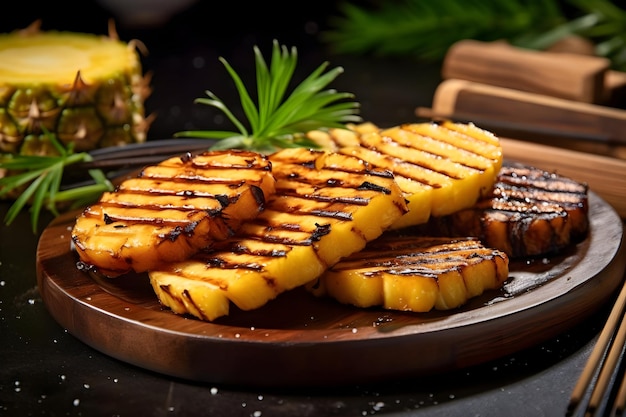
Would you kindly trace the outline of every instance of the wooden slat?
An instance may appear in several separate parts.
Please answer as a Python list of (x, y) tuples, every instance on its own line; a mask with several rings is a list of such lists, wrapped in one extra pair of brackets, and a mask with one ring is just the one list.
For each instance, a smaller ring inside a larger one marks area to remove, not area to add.
[[(447, 79), (440, 84), (434, 94), (432, 106), (433, 113), (444, 116), (453, 117), (460, 114), (467, 119), (486, 120), (500, 125), (505, 124), (528, 127), (546, 132), (558, 132), (561, 139), (565, 136), (572, 139), (568, 141), (559, 140), (557, 145), (563, 144), (567, 147), (577, 147), (581, 150), (588, 150), (582, 148), (599, 148), (599, 152), (626, 159), (626, 111), (614, 108), (562, 99), (469, 81), (456, 79)], [(500, 134), (505, 137), (509, 134)]]
[(604, 90), (605, 76), (610, 66), (610, 61), (603, 57), (570, 53), (538, 51), (516, 47), (504, 42), (488, 42), (466, 39), (455, 43), (449, 50), (443, 62), (442, 73), (444, 79), (460, 79), (520, 90), (579, 102), (600, 104), (606, 102), (606, 95)]

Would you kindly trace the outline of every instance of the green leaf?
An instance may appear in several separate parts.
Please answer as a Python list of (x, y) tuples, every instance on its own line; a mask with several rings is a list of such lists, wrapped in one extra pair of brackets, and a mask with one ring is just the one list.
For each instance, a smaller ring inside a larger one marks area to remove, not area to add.
[(105, 190), (112, 190), (112, 185), (100, 170), (91, 170), (90, 174), (98, 187), (99, 194), (95, 194), (93, 186), (77, 187), (68, 192), (61, 190), (63, 175), (66, 166), (93, 159), (88, 153), (74, 153), (72, 144), (66, 147), (51, 134), (46, 132), (50, 141), (59, 155), (55, 156), (43, 155), (0, 155), (0, 167), (8, 173), (0, 179), (0, 197), (5, 197), (11, 194), (19, 194), (5, 215), (4, 222), (8, 225), (12, 223), (20, 212), (29, 207), (31, 215), (31, 224), (33, 232), (37, 231), (41, 211), (45, 208), (55, 215), (59, 215), (58, 204), (61, 202), (92, 201)]
[(391, 0), (384, 2), (367, 2), (345, 1), (339, 5), (339, 14), (330, 18), (328, 22), (329, 29), (320, 33), (320, 39), (327, 44), (332, 52), (343, 54), (413, 57), (425, 61), (440, 62), (454, 43), (464, 39), (487, 41), (505, 40), (519, 47), (543, 50), (567, 36), (576, 35), (592, 41), (596, 46), (596, 54), (610, 58), (614, 69), (625, 70), (624, 62), (626, 55), (626, 10), (610, 0), (539, 0), (535, 1), (515, 0)]
[[(208, 91), (205, 93), (212, 99), (203, 99), (201, 98), (196, 100), (196, 103), (199, 103), (215, 107), (222, 111), (231, 121), (239, 130), (241, 134), (247, 135), (247, 131), (243, 124), (239, 121), (225, 104), (216, 96), (212, 92)], [(175, 136), (180, 136), (180, 133)]]
[[(7, 212), (5, 217), (5, 221), (8, 225), (12, 222), (26, 205), (31, 197), (36, 191), (40, 183), (43, 182), (44, 176), (37, 176), (34, 180), (20, 195), (11, 206)], [(36, 229), (35, 222), (35, 215), (33, 215), (32, 220), (33, 229)]]
[(212, 149), (221, 150), (233, 149), (242, 148), (248, 148), (248, 142), (246, 136), (238, 135), (230, 135), (232, 136), (225, 137), (212, 147)]
[[(245, 86), (241, 79), (231, 66), (222, 58), (220, 58), (234, 82), (237, 89), (242, 107), (251, 125), (253, 132), (259, 123), (259, 116), (258, 111)], [(241, 125), (240, 130), (243, 135), (245, 130), (245, 129)], [(223, 107), (226, 108), (225, 104)]]
[[(35, 179), (43, 173), (43, 169), (36, 167), (31, 171), (29, 171), (17, 174), (6, 176), (0, 179), (0, 197), (3, 197), (27, 184)], [(1, 162), (0, 167), (7, 168)]]
[(53, 179), (55, 170), (51, 169), (39, 177), (37, 179), (33, 184), (39, 183), (34, 191), (31, 206), (31, 224), (33, 233), (35, 233), (37, 229), (37, 225), (39, 224), (39, 216), (47, 195), (48, 195), (50, 186)]
[(182, 131), (175, 134), (176, 137), (193, 137), (203, 139), (225, 139), (236, 135), (240, 135), (240, 132), (228, 131), (216, 131), (194, 130), (188, 131)]
[(271, 61), (269, 67), (258, 46), (254, 47), (256, 78), (256, 104), (252, 98), (249, 90), (236, 72), (225, 59), (219, 58), (232, 79), (249, 126), (249, 131), (234, 115), (224, 102), (208, 91), (209, 99), (196, 99), (195, 103), (209, 105), (223, 112), (239, 132), (219, 131), (189, 130), (175, 133), (175, 137), (190, 137), (214, 139), (219, 140), (211, 149), (231, 149), (240, 148), (266, 152), (272, 152), (282, 147), (305, 146), (314, 146), (313, 141), (295, 140), (294, 135), (310, 130), (334, 127), (344, 127), (346, 122), (354, 123), (362, 121), (359, 115), (360, 106), (353, 101), (354, 95), (340, 92), (326, 87), (344, 70), (340, 66), (324, 73), (329, 64), (324, 62), (288, 93), (297, 64), (297, 50), (294, 46), (290, 49), (274, 40), (272, 47)]
[[(267, 113), (274, 111), (280, 104), (286, 92), (297, 65), (297, 50), (295, 47), (291, 49), (291, 55), (284, 46), (280, 49), (282, 54), (279, 57), (279, 45), (275, 40), (274, 45), (274, 54), (272, 60), (270, 83), (269, 91), (266, 92), (270, 99), (269, 101), (270, 105), (266, 109)], [(260, 50), (256, 48), (257, 55), (260, 56)]]
[(482, 1), (450, 0), (398, 0), (377, 3), (377, 6), (360, 6), (344, 2), (340, 8), (342, 15), (331, 18), (329, 22), (331, 29), (322, 33), (321, 37), (335, 52), (360, 54), (371, 53), (375, 55), (410, 55), (429, 60), (442, 59), (450, 45), (459, 40), (469, 38), (488, 40), (508, 39), (523, 31), (552, 26), (555, 21), (562, 22), (562, 17), (556, 0), (529, 2), (521, 0), (486, 0)]

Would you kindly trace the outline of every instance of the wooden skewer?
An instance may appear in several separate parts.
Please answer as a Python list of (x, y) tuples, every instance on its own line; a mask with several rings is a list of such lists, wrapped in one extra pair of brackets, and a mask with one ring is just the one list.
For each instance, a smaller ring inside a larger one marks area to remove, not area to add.
[(90, 169), (99, 169), (107, 171), (132, 167), (137, 168), (146, 165), (160, 162), (168, 157), (180, 154), (208, 149), (214, 142), (204, 139), (193, 139), (189, 140), (183, 139), (165, 140), (149, 142), (135, 145), (130, 145), (97, 149), (96, 151), (91, 152), (93, 160), (72, 165), (67, 167), (67, 172), (72, 173), (84, 172)]
[(626, 373), (623, 378), (614, 403), (613, 408), (610, 414), (614, 416), (619, 416), (623, 415), (623, 414), (626, 409)]
[[(580, 404), (584, 395), (599, 367), (602, 367), (587, 408), (587, 415), (591, 415), (595, 411), (606, 392), (611, 376), (626, 340), (626, 321), (622, 320), (624, 315), (624, 311), (626, 306), (626, 282), (622, 287), (618, 297), (612, 309), (605, 325), (571, 395), (567, 411), (568, 416), (573, 414)], [(617, 335), (613, 344), (610, 344), (619, 325), (619, 330)], [(606, 353), (606, 360), (603, 366), (603, 359)]]
[(620, 358), (626, 339), (626, 325), (623, 319), (623, 310), (622, 313), (622, 321), (614, 340), (610, 347), (591, 396), (587, 409), (586, 416), (593, 416), (595, 414), (606, 395), (610, 394), (610, 382), (613, 374), (619, 363)]

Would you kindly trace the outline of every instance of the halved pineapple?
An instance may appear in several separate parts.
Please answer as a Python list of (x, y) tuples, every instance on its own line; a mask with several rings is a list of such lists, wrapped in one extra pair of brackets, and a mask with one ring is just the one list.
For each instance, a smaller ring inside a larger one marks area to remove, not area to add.
[(269, 156), (276, 181), (276, 193), (268, 202), (264, 211), (256, 218), (245, 223), (235, 236), (185, 261), (170, 264), (149, 272), (151, 283), (162, 304), (178, 314), (188, 314), (209, 321), (228, 314), (231, 302), (243, 310), (251, 310), (262, 306), (283, 292), (304, 284), (318, 277), (325, 269), (339, 261), (343, 257), (360, 250), (406, 212), (406, 204), (401, 191), (388, 171), (377, 170), (355, 157), (327, 152), (297, 148), (282, 150)]
[(35, 22), (30, 28), (0, 35), (0, 153), (13, 154), (33, 154), (48, 155), (57, 153), (50, 142), (46, 131), (56, 135), (66, 145), (73, 143), (77, 152), (101, 147), (145, 141), (151, 118), (144, 117), (144, 102), (150, 93), (149, 78), (143, 76), (140, 58), (134, 44), (121, 42), (112, 28), (110, 37), (70, 32), (40, 31), (40, 22)]
[(392, 171), (408, 202), (409, 212), (392, 225), (393, 230), (424, 223), (432, 216), (443, 216), (471, 206), (492, 188), (503, 161), (502, 149), (498, 137), (472, 124), (442, 122), (406, 124), (382, 130), (370, 123), (353, 126), (349, 129), (331, 129), (328, 133), (318, 131), (309, 133), (309, 137), (324, 147), (346, 154), (354, 155), (369, 162), (372, 166)]
[(343, 303), (363, 307), (381, 306), (386, 309), (419, 312), (427, 312), (433, 309), (446, 310), (456, 308), (464, 304), (471, 298), (480, 295), (485, 291), (500, 288), (508, 277), (508, 257), (502, 252), (484, 247), (478, 240), (471, 238), (459, 238), (403, 236), (388, 232), (368, 245), (365, 249), (347, 257), (327, 270), (314, 285), (309, 285), (311, 292), (319, 296), (327, 295)]
[(104, 193), (98, 202), (88, 207), (78, 216), (72, 232), (72, 239), (82, 263), (87, 267), (111, 277), (120, 275), (131, 270), (143, 272), (156, 267), (161, 263), (182, 260), (217, 240), (223, 240), (233, 235), (243, 221), (253, 218), (263, 209), (266, 199), (274, 193), (275, 180), (271, 173), (271, 165), (266, 156), (248, 151), (229, 150), (225, 151), (209, 151), (196, 155), (189, 154), (168, 159), (156, 165), (146, 167), (135, 177), (124, 179), (114, 192)]

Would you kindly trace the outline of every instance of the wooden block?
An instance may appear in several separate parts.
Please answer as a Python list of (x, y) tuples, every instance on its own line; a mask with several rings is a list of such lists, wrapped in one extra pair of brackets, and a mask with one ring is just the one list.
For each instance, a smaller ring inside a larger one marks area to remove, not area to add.
[(573, 138), (578, 138), (604, 145), (624, 147), (626, 143), (626, 111), (609, 107), (573, 101), (463, 80), (449, 79), (440, 83), (433, 96), (432, 110), (434, 114), (445, 116), (463, 115), (464, 118), (473, 118), (530, 128), (546, 132), (557, 131), (561, 137), (569, 135)]
[(473, 40), (463, 40), (454, 44), (447, 53), (442, 66), (442, 79), (460, 79), (550, 96), (579, 102), (601, 104), (606, 100), (605, 85), (605, 74), (611, 65), (607, 58), (571, 53), (537, 51), (518, 48), (504, 42), (484, 42)]
[(606, 105), (623, 108), (626, 104), (626, 72), (613, 70), (611, 70), (606, 73), (605, 82), (605, 99)]

